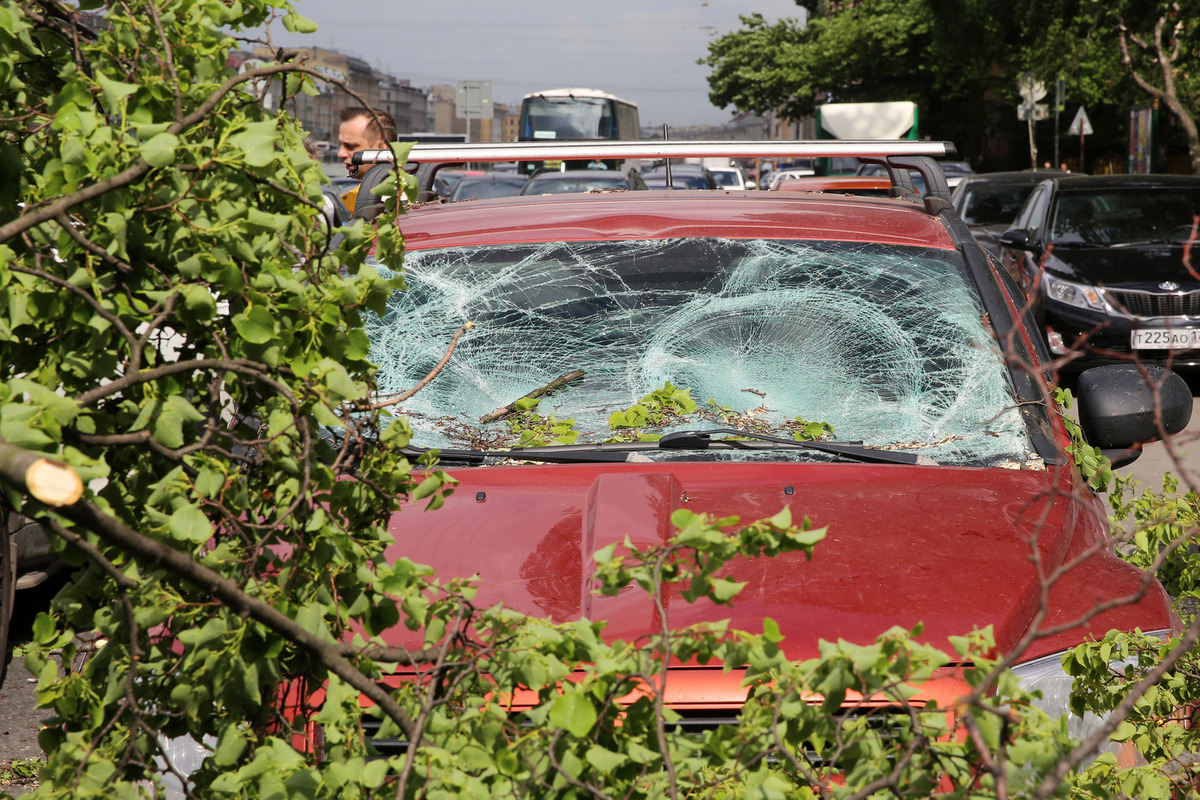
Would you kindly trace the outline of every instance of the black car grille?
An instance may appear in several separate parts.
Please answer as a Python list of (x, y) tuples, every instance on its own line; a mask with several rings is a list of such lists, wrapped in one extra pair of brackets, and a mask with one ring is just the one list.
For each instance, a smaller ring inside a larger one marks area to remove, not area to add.
[(405, 739), (393, 738), (378, 738), (378, 732), (382, 725), (381, 720), (370, 716), (364, 716), (361, 720), (363, 732), (371, 751), (371, 757), (375, 758), (382, 757), (391, 757), (403, 755), (408, 751), (408, 743)]
[(1132, 316), (1149, 318), (1162, 317), (1200, 317), (1200, 291), (1160, 293), (1132, 290), (1119, 290), (1107, 289), (1106, 293), (1110, 303)]
[[(880, 708), (865, 707), (857, 709), (843, 709), (843, 716), (859, 718), (865, 721), (869, 729), (885, 741), (899, 737), (903, 731), (911, 730), (912, 721), (910, 715), (896, 708)], [(697, 736), (720, 727), (738, 724), (738, 710), (732, 709), (708, 710), (694, 710), (687, 709), (675, 711), (681, 718), (668, 728)], [(406, 754), (409, 742), (398, 738), (378, 738), (381, 721), (371, 716), (363, 716), (362, 728), (371, 750), (368, 758), (391, 757)], [(811, 749), (807, 753), (810, 763), (816, 766), (832, 766)]]

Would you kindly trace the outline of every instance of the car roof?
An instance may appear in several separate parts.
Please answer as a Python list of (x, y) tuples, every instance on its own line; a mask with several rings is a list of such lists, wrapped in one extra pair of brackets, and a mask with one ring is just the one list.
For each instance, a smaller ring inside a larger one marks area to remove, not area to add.
[(523, 183), (527, 180), (526, 176), (510, 172), (488, 172), (483, 174), (469, 174), (464, 176), (460, 184), (470, 184), (501, 181), (499, 182)]
[(1037, 170), (1026, 170), (1004, 171), (968, 174), (962, 179), (962, 184), (999, 183), (1028, 184), (1035, 184), (1048, 179), (1076, 174), (1058, 169), (1041, 169)]
[(1112, 189), (1135, 187), (1200, 187), (1200, 176), (1192, 175), (1159, 174), (1086, 175), (1067, 173), (1051, 178), (1060, 190), (1079, 190)]
[(651, 190), (635, 192), (544, 196), (537, 195), (481, 200), (466, 204), (433, 204), (411, 207), (399, 222), (409, 249), (490, 244), (557, 241), (591, 241), (686, 237), (813, 239), (886, 243), (954, 249), (952, 239), (943, 223), (917, 203), (899, 199), (799, 193), (738, 192), (723, 190)]
[(775, 191), (833, 191), (855, 189), (878, 189), (887, 190), (892, 187), (890, 179), (885, 176), (864, 175), (842, 176), (798, 176), (781, 182)]

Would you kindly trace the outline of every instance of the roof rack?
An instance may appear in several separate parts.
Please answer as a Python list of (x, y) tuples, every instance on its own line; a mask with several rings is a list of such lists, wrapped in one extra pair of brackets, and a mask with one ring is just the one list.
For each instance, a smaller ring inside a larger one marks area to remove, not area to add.
[[(668, 159), (717, 157), (728, 158), (797, 158), (856, 157), (885, 166), (893, 184), (902, 194), (911, 191), (912, 183), (906, 171), (915, 169), (924, 179), (928, 191), (923, 199), (929, 213), (936, 214), (950, 202), (950, 190), (936, 158), (957, 156), (956, 149), (952, 142), (915, 140), (648, 140), (615, 141), (599, 140), (547, 142), (483, 143), (414, 143), (409, 152), (407, 170), (416, 172), (422, 197), (432, 189), (434, 173), (440, 168), (451, 164), (518, 161)], [(393, 163), (392, 150), (362, 150), (353, 154), (355, 164)]]

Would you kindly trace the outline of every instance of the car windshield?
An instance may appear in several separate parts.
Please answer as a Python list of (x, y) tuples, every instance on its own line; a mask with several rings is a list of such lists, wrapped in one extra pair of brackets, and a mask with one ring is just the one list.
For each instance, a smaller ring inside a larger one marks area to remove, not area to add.
[(960, 203), (960, 213), (966, 224), (985, 225), (1006, 225), (1013, 222), (1025, 200), (1032, 191), (1035, 185), (1004, 185), (975, 182), (966, 187)]
[[(711, 189), (705, 174), (677, 171), (673, 170), (671, 174), (671, 187), (678, 189)], [(643, 175), (644, 182), (648, 188), (665, 188), (667, 184), (667, 176), (665, 172), (654, 172)]]
[(737, 172), (730, 170), (713, 170), (712, 173), (714, 179), (718, 186), (725, 187), (740, 187), (742, 183)]
[(520, 193), (525, 194), (568, 193), (586, 192), (595, 189), (628, 188), (628, 182), (624, 175), (615, 172), (611, 173), (601, 170), (581, 170), (569, 173), (554, 173), (544, 177), (534, 176)]
[(1051, 214), (1049, 242), (1062, 244), (1116, 245), (1141, 242), (1186, 241), (1191, 237), (1194, 220), (1200, 212), (1200, 188), (1177, 186), (1159, 186), (1076, 192), (1060, 192), (1055, 198)]
[(798, 418), (833, 425), (836, 439), (917, 452), (941, 463), (984, 465), (1025, 461), (1034, 451), (1015, 403), (1012, 385), (976, 294), (956, 252), (912, 247), (819, 241), (698, 238), (492, 245), (409, 251), (405, 264), (406, 289), (391, 296), (386, 315), (367, 322), (382, 393), (399, 393), (416, 385), (442, 358), (453, 333), (468, 320), (475, 323), (440, 374), (404, 405), (419, 445), (434, 447), (495, 446), (505, 422), (481, 424), (480, 419), (569, 373), (582, 369), (584, 377), (543, 398), (538, 413), (573, 420), (581, 442), (611, 437), (610, 416), (667, 384), (687, 390), (701, 407), (722, 420), (754, 420), (757, 430), (784, 431)]

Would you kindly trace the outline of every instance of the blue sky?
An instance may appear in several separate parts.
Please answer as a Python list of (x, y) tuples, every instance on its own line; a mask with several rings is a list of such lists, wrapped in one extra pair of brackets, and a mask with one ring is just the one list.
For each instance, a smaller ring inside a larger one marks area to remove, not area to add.
[(318, 23), (320, 30), (311, 36), (290, 35), (278, 24), (271, 30), (274, 45), (326, 47), (362, 57), (374, 66), (420, 87), (466, 80), (491, 80), (494, 102), (517, 104), (525, 93), (551, 88), (577, 86), (606, 90), (637, 103), (643, 125), (722, 124), (735, 110), (715, 108), (708, 100), (707, 68), (694, 63), (705, 56), (710, 38), (740, 28), (739, 15), (760, 13), (769, 20), (801, 17), (804, 12), (793, 0), (514, 0), (436, 0), (420, 4), (394, 0), (296, 0), (297, 11)]

